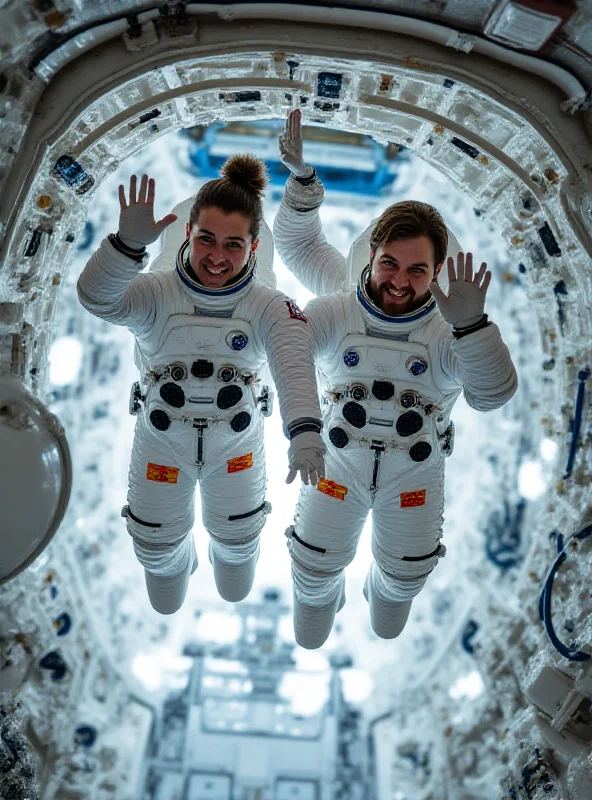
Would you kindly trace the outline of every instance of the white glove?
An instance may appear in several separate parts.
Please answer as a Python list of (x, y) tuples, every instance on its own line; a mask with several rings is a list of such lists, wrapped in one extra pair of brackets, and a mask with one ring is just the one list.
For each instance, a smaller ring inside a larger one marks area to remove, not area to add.
[(436, 283), (432, 282), (429, 288), (436, 301), (442, 315), (447, 322), (457, 328), (469, 327), (479, 322), (483, 318), (486, 294), (493, 274), (487, 270), (487, 264), (483, 262), (478, 272), (473, 278), (473, 258), (472, 253), (467, 253), (465, 262), (465, 256), (462, 252), (457, 255), (457, 273), (454, 267), (454, 259), (449, 257), (447, 263), (449, 286), (449, 293), (447, 297)]
[(288, 116), (286, 123), (284, 134), (279, 137), (279, 144), (280, 160), (293, 174), (299, 177), (307, 177), (313, 174), (313, 168), (307, 165), (303, 159), (303, 146), (301, 124), (301, 113), (299, 109), (294, 109)]
[(312, 431), (305, 431), (294, 436), (290, 443), (288, 454), (289, 462), (289, 471), (286, 483), (291, 484), (299, 471), (304, 484), (316, 485), (319, 478), (324, 477), (325, 472), (324, 455), (327, 449), (319, 433)]
[(154, 215), (155, 181), (146, 175), (142, 176), (137, 197), (136, 193), (137, 175), (131, 175), (129, 189), (129, 205), (126, 201), (124, 185), (119, 186), (120, 217), (119, 224), (119, 237), (124, 244), (133, 249), (140, 250), (158, 239), (164, 229), (178, 218), (175, 214), (169, 214), (158, 222), (154, 222)]

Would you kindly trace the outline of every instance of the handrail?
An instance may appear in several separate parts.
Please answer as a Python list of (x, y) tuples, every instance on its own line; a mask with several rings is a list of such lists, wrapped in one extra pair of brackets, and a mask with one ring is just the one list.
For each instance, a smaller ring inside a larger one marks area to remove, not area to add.
[(554, 580), (560, 566), (567, 558), (567, 547), (574, 540), (582, 540), (592, 535), (592, 522), (579, 532), (569, 537), (564, 541), (564, 536), (558, 532), (556, 542), (558, 554), (543, 584), (539, 600), (539, 617), (545, 628), (548, 637), (555, 648), (562, 656), (571, 661), (586, 661), (592, 658), (592, 655), (565, 645), (558, 637), (553, 626), (551, 610), (551, 603)]
[(583, 412), (585, 389), (585, 384), (590, 376), (590, 369), (586, 368), (578, 373), (578, 378), (579, 384), (576, 399), (575, 415), (572, 427), (572, 438), (570, 446), (564, 479), (570, 477), (573, 467), (577, 445), (579, 437)]

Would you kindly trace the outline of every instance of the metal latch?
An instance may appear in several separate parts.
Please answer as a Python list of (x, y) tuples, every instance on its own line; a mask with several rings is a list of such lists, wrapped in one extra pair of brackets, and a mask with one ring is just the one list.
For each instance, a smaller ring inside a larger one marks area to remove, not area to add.
[(137, 381), (132, 384), (129, 401), (129, 411), (130, 415), (136, 415), (143, 409), (145, 400), (145, 395), (142, 394), (140, 383)]
[(257, 399), (257, 401), (260, 405), (261, 414), (265, 417), (269, 417), (272, 415), (274, 402), (274, 394), (272, 389), (265, 384), (262, 388), (262, 392)]

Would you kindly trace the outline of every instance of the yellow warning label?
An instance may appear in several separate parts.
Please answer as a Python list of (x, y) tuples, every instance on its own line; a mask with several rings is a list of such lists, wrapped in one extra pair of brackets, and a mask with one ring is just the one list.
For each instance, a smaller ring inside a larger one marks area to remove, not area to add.
[(242, 456), (236, 457), (227, 461), (228, 467), (228, 473), (232, 473), (248, 469), (253, 466), (253, 456), (252, 452)]
[(149, 462), (147, 466), (147, 480), (152, 480), (152, 481), (176, 484), (178, 481), (179, 468), (159, 465)]
[(322, 492), (343, 501), (348, 491), (347, 487), (340, 485), (333, 481), (324, 478), (320, 478), (317, 485), (317, 489)]
[(413, 507), (425, 505), (426, 501), (426, 489), (402, 493), (400, 495), (400, 508)]

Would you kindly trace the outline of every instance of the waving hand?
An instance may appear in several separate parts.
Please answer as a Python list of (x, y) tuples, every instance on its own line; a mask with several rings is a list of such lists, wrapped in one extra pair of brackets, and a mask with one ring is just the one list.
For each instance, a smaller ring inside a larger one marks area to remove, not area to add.
[(130, 178), (129, 189), (129, 203), (126, 198), (124, 185), (119, 186), (120, 217), (119, 226), (119, 235), (124, 244), (133, 249), (140, 250), (157, 240), (165, 228), (177, 219), (177, 215), (169, 214), (156, 223), (154, 217), (155, 180), (144, 174), (141, 179), (138, 193), (137, 190), (137, 177), (134, 173)]
[(457, 255), (457, 268), (455, 272), (454, 258), (449, 257), (447, 263), (449, 286), (449, 292), (447, 296), (436, 283), (431, 283), (429, 287), (442, 315), (447, 322), (457, 328), (469, 327), (479, 322), (483, 318), (486, 294), (492, 275), (491, 271), (487, 270), (487, 264), (483, 262), (478, 272), (473, 276), (473, 254), (467, 252), (466, 257), (462, 252)]
[(312, 168), (305, 163), (303, 159), (303, 144), (301, 122), (301, 113), (300, 109), (295, 109), (289, 113), (287, 118), (284, 132), (279, 139), (280, 160), (295, 176), (304, 177), (312, 173)]

